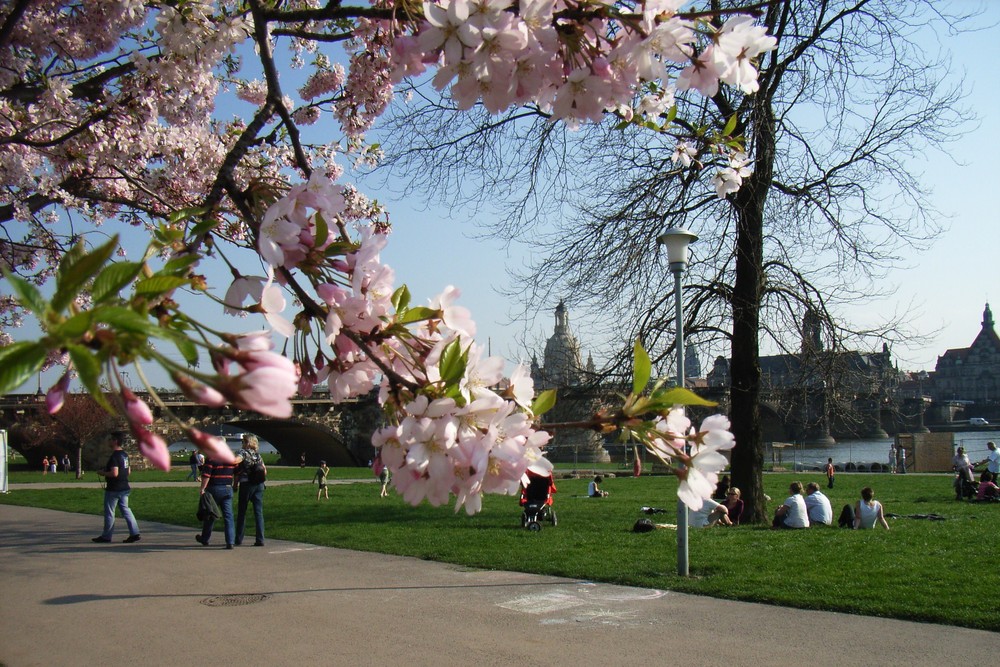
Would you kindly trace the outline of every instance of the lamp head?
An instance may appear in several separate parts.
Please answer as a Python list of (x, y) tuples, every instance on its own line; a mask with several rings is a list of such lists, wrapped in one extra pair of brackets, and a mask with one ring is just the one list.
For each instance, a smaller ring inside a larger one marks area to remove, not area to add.
[(687, 265), (689, 260), (688, 249), (689, 244), (697, 240), (698, 236), (688, 230), (681, 228), (672, 228), (667, 230), (657, 238), (658, 242), (666, 247), (668, 263), (672, 272), (682, 272)]

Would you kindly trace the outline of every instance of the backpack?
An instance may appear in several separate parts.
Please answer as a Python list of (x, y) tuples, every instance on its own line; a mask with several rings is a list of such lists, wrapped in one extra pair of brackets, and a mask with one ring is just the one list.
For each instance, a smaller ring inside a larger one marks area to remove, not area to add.
[(249, 483), (254, 484), (259, 484), (266, 481), (266, 470), (259, 455), (255, 455), (250, 461), (244, 461), (244, 469)]
[(637, 520), (633, 527), (633, 532), (638, 533), (643, 533), (650, 532), (655, 530), (655, 526), (653, 522), (649, 519), (642, 518), (642, 519)]

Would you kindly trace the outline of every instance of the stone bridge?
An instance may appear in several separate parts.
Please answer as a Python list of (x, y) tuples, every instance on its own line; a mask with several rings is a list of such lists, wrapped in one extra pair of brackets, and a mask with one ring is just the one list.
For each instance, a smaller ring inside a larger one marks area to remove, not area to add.
[[(191, 426), (215, 434), (230, 432), (249, 432), (270, 443), (280, 454), (283, 464), (296, 465), (304, 453), (307, 465), (313, 466), (323, 459), (331, 466), (362, 466), (367, 464), (374, 452), (369, 438), (380, 423), (381, 412), (373, 394), (363, 398), (335, 404), (324, 394), (292, 400), (294, 415), (288, 419), (269, 418), (254, 412), (230, 407), (210, 408), (193, 402), (182, 395), (160, 393), (164, 405), (152, 407), (155, 421), (149, 428), (170, 443), (186, 440), (185, 430)], [(29, 447), (24, 434), (24, 426), (37, 418), (44, 407), (44, 396), (33, 394), (12, 394), (0, 398), (0, 428), (8, 430), (8, 444), (24, 455), (31, 464), (40, 464), (42, 456), (65, 453), (74, 454), (65, 444), (41, 447)], [(137, 393), (139, 397), (154, 405), (147, 394)], [(95, 443), (84, 443), (85, 452)]]

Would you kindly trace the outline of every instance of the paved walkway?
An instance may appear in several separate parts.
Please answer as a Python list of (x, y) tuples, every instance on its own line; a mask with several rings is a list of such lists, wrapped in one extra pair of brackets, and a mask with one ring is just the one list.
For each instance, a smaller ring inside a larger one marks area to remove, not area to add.
[(939, 666), (953, 663), (956, 656), (994, 655), (999, 634), (951, 627), (784, 608), (512, 572), (471, 570), (433, 562), (272, 540), (264, 548), (240, 547), (232, 551), (195, 544), (194, 530), (142, 521), (142, 541), (126, 545), (120, 519), (115, 544), (93, 544), (90, 539), (99, 532), (100, 517), (0, 504), (0, 665), (7, 667), (97, 665), (175, 665), (182, 664), (408, 666), (488, 665), (527, 667), (652, 664), (693, 666), (788, 665), (832, 666), (869, 665)]

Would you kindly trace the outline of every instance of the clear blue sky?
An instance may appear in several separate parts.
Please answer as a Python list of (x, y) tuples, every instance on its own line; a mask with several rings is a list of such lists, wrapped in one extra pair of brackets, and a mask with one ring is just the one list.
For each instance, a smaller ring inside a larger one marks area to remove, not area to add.
[[(979, 332), (984, 304), (992, 299), (993, 313), (1000, 315), (1000, 232), (1000, 176), (993, 146), (1000, 123), (1000, 95), (997, 91), (995, 68), (1000, 59), (1000, 2), (986, 2), (981, 24), (993, 28), (956, 37), (940, 36), (941, 46), (952, 51), (956, 73), (966, 73), (967, 103), (979, 117), (978, 127), (951, 145), (952, 159), (936, 156), (911, 166), (933, 189), (932, 198), (937, 208), (952, 217), (944, 223), (947, 229), (928, 252), (908, 258), (907, 267), (892, 271), (885, 286), (895, 293), (889, 301), (861, 306), (845, 315), (858, 322), (874, 321), (883, 312), (906, 312), (912, 328), (929, 336), (920, 344), (892, 349), (899, 367), (904, 370), (933, 370), (937, 357), (950, 348), (967, 347)], [(476, 230), (469, 220), (457, 219), (440, 210), (426, 210), (421, 202), (395, 201), (380, 192), (371, 192), (362, 181), (358, 187), (388, 204), (395, 230), (383, 259), (396, 269), (398, 280), (408, 284), (416, 302), (424, 302), (450, 284), (461, 287), (463, 296), (460, 302), (471, 310), (479, 328), (478, 340), (511, 361), (526, 360), (540, 348), (524, 349), (523, 340), (536, 345), (552, 332), (553, 314), (541, 313), (531, 325), (510, 325), (511, 314), (517, 312), (517, 304), (502, 297), (497, 290), (507, 284), (507, 269), (523, 262), (530, 248), (516, 248), (508, 254), (498, 243), (471, 239)], [(597, 344), (588, 340), (582, 327), (574, 328), (585, 352)], [(254, 317), (234, 327), (243, 331), (258, 328), (261, 324)], [(965, 0), (956, 0), (957, 6), (973, 8), (981, 5)], [(216, 290), (222, 295), (229, 283), (220, 278)], [(47, 376), (42, 379), (43, 390), (56, 378)], [(14, 334), (17, 339), (31, 332), (31, 328)], [(154, 384), (166, 384), (162, 378), (153, 375)], [(34, 391), (35, 380), (21, 390)]]

